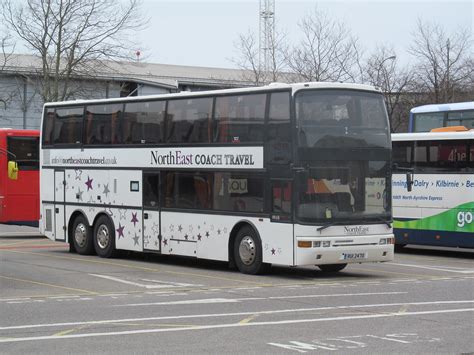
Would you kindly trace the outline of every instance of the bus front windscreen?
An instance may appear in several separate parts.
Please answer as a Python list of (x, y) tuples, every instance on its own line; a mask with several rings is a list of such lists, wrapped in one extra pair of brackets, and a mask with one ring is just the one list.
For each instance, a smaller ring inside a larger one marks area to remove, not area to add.
[(362, 223), (372, 220), (379, 223), (383, 221), (387, 223), (391, 220), (390, 200), (391, 196), (390, 177), (390, 159), (391, 145), (388, 120), (382, 94), (372, 92), (349, 90), (305, 90), (297, 93), (295, 97), (295, 108), (298, 144), (298, 159), (302, 168), (299, 175), (298, 184), (297, 218), (300, 222), (323, 224)]
[(348, 90), (325, 90), (304, 90), (297, 93), (295, 97), (295, 106), (298, 143), (299, 147), (319, 147), (324, 148), (341, 147), (342, 141), (348, 142), (349, 137), (352, 145), (357, 141), (358, 146), (372, 147), (390, 147), (390, 133), (388, 119), (382, 94), (362, 91)]
[(309, 168), (307, 172), (301, 174), (298, 180), (298, 192), (297, 217), (301, 222), (323, 224), (330, 223), (351, 223), (391, 221), (391, 190), (389, 184), (389, 161), (320, 161), (316, 166)]

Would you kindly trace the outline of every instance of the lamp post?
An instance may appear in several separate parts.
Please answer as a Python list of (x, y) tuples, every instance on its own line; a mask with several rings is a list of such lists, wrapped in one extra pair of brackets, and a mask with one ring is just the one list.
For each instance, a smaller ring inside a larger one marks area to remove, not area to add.
[(390, 60), (394, 60), (396, 59), (396, 55), (392, 55), (382, 60), (379, 65), (377, 70), (376, 83), (377, 86), (381, 87), (381, 85), (379, 85), (379, 82), (380, 72), (384, 66), (383, 66), (386, 61)]

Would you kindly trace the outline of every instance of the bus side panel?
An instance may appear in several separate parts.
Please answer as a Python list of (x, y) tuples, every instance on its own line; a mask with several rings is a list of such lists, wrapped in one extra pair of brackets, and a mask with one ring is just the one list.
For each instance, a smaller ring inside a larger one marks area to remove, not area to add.
[(112, 221), (115, 232), (115, 243), (117, 249), (139, 251), (143, 250), (142, 232), (143, 228), (142, 207), (142, 186), (141, 182), (142, 174), (139, 170), (133, 171), (129, 170), (123, 171), (119, 170), (87, 169), (68, 169), (66, 173), (66, 202), (73, 205), (67, 209), (66, 222), (68, 224), (73, 213), (78, 210), (85, 214), (91, 226), (98, 215), (102, 213), (108, 215)]
[(268, 219), (266, 219), (262, 222), (256, 222), (256, 225), (259, 231), (262, 241), (263, 255), (263, 261), (272, 264), (288, 265), (295, 266), (294, 251), (294, 225), (291, 223), (280, 223), (272, 222)]

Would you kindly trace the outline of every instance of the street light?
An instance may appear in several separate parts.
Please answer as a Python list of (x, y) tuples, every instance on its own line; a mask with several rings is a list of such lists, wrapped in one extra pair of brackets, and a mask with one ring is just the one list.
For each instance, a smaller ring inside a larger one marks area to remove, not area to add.
[(382, 86), (380, 85), (379, 84), (379, 80), (380, 72), (382, 68), (384, 63), (389, 60), (394, 60), (396, 59), (396, 55), (392, 55), (382, 60), (379, 65), (377, 70), (376, 85), (378, 86)]

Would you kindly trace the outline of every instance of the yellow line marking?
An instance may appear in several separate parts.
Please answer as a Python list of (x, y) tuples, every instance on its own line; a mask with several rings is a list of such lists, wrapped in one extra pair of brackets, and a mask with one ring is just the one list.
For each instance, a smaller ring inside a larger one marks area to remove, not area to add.
[[(17, 246), (15, 245), (25, 244), (29, 242), (31, 242), (31, 240), (24, 240), (22, 241), (21, 241), (13, 243), (0, 243), (0, 247)], [(40, 245), (42, 244), (37, 244)]]
[(256, 318), (257, 318), (258, 315), (256, 314), (254, 315), (253, 315), (240, 321), (239, 324), (246, 324), (250, 322)]
[(379, 269), (372, 270), (370, 269), (359, 268), (356, 270), (360, 270), (365, 272), (378, 273), (378, 272), (383, 273), (392, 274), (401, 275), (405, 276), (418, 277), (424, 280), (429, 279), (435, 279), (440, 276), (432, 275), (425, 275), (413, 273), (407, 273), (399, 272), (387, 271)]
[(61, 331), (57, 333), (53, 334), (53, 336), (62, 336), (67, 335), (71, 333), (76, 331), (81, 330), (89, 326), (90, 325), (83, 325), (72, 329)]
[(0, 275), (0, 278), (16, 281), (35, 284), (45, 286), (63, 289), (68, 290), (84, 293), (91, 295), (97, 295), (97, 292), (90, 291), (81, 289), (73, 288), (57, 285), (35, 281), (29, 280), (21, 279), (10, 277)]
[(406, 313), (407, 309), (408, 311), (409, 305), (402, 305), (399, 310), (398, 313), (403, 314), (401, 313)]

